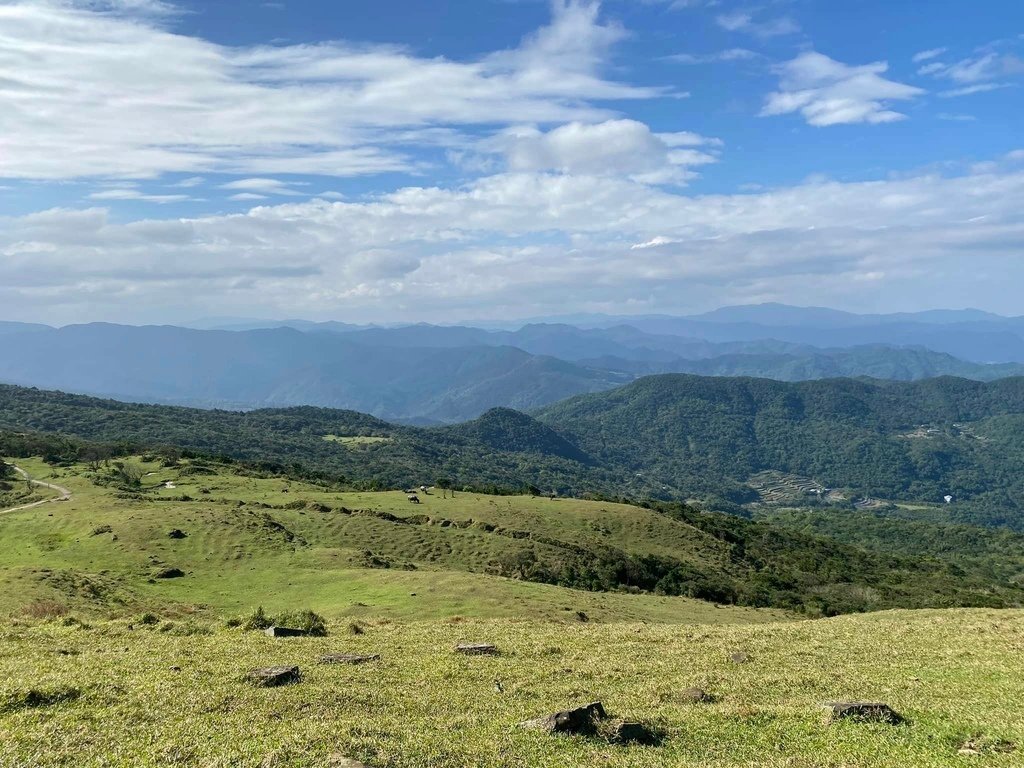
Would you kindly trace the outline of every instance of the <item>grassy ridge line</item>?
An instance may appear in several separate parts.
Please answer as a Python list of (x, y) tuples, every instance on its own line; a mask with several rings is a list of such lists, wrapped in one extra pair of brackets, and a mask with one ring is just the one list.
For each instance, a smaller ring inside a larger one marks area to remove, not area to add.
[[(0, 591), (0, 610), (17, 611), (32, 599), (65, 602), (74, 610), (132, 612), (171, 603), (207, 606), (210, 612), (245, 610), (261, 602), (276, 610), (301, 604), (331, 615), (384, 615), (406, 618), (451, 614), (571, 618), (580, 610), (598, 622), (647, 617), (653, 620), (756, 620), (758, 613), (732, 613), (704, 602), (668, 600), (636, 591), (705, 598), (716, 602), (797, 610), (814, 614), (902, 607), (981, 605), (1004, 606), (1020, 598), (1020, 589), (933, 561), (884, 556), (725, 515), (675, 508), (664, 511), (598, 501), (458, 493), (456, 498), (425, 494), (415, 506), (401, 492), (347, 492), (282, 476), (253, 473), (237, 466), (192, 461), (168, 467), (155, 460), (128, 459), (140, 483), (129, 494), (118, 489), (116, 466), (51, 468), (39, 459), (23, 461), (30, 471), (71, 488), (75, 497), (45, 513), (29, 510), (0, 521), (0, 566), (9, 589)], [(518, 579), (596, 590), (605, 594), (523, 584)], [(155, 578), (162, 570), (184, 570), (185, 578)], [(168, 539), (171, 528), (186, 532), (185, 539)]]
[[(221, 466), (215, 475), (185, 473), (188, 466), (167, 469), (158, 462), (136, 462), (150, 491), (141, 498), (118, 498), (117, 489), (95, 485), (86, 466), (56, 469), (37, 459), (19, 460), (34, 476), (50, 478), (72, 490), (73, 500), (49, 509), (25, 510), (0, 521), (0, 613), (15, 613), (38, 601), (55, 601), (77, 612), (124, 614), (168, 608), (182, 613), (204, 605), (206, 613), (221, 614), (245, 611), (260, 603), (276, 612), (302, 603), (333, 617), (373, 616), (407, 620), (450, 616), (529, 617), (572, 622), (580, 610), (592, 621), (732, 622), (774, 620), (787, 616), (786, 612), (715, 606), (702, 601), (652, 595), (587, 592), (481, 574), (489, 560), (532, 546), (528, 540), (433, 525), (400, 525), (372, 515), (316, 512), (318, 503), (387, 514), (425, 513), (461, 521), (473, 517), (511, 526), (528, 527), (585, 543), (604, 537), (592, 524), (601, 518), (610, 535), (636, 538), (632, 548), (659, 547), (693, 559), (712, 554), (705, 537), (645, 509), (592, 502), (458, 494), (455, 500), (426, 496), (420, 506), (411, 505), (401, 493), (339, 493), (285, 478), (241, 475)], [(149, 578), (162, 567), (181, 567), (187, 577), (169, 580)], [(393, 569), (366, 568), (366, 550), (393, 562)], [(187, 538), (173, 541), (166, 535), (173, 527), (187, 532)], [(419, 570), (399, 569), (413, 559)], [(684, 529), (693, 535), (693, 541), (679, 534)]]
[[(363, 635), (351, 636), (336, 624), (327, 638), (274, 641), (259, 634), (222, 629), (206, 635), (188, 624), (130, 629), (126, 622), (101, 623), (92, 627), (10, 624), (0, 627), (0, 701), (23, 701), (28, 690), (74, 698), (48, 706), (19, 706), (0, 713), (0, 766), (215, 766), (314, 768), (330, 766), (331, 755), (344, 755), (380, 768), (505, 768), (509, 766), (645, 768), (944, 768), (974, 765), (1001, 768), (1019, 765), (1024, 726), (1016, 707), (1024, 691), (1019, 639), (1024, 630), (1024, 611), (957, 610), (883, 613), (818, 621), (748, 626), (559, 625), (526, 621), (367, 623)], [(613, 714), (642, 720), (663, 729), (666, 738), (659, 747), (619, 747), (583, 738), (555, 738), (515, 727), (524, 719), (599, 698)], [(828, 699), (885, 700), (911, 721), (905, 726), (824, 722), (819, 705)], [(256, 690), (240, 680), (249, 669), (272, 664), (299, 664), (305, 678), (298, 686)], [(326, 652), (381, 653), (381, 661), (356, 667), (318, 666), (314, 659)], [(503, 654), (493, 658), (463, 658), (451, 652), (455, 642), (496, 642)], [(718, 697), (712, 705), (685, 704), (679, 693), (696, 684)], [(957, 751), (969, 739), (983, 748), (982, 757), (962, 757)], [(727, 658), (736, 649), (749, 653), (750, 663), (737, 665)]]

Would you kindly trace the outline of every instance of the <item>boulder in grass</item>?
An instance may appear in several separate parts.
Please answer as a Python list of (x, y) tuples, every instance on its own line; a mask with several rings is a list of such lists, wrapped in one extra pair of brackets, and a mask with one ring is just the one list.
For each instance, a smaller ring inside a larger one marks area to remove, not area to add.
[(730, 661), (737, 664), (742, 664), (750, 662), (750, 655), (745, 652), (735, 652), (730, 655)]
[(460, 644), (455, 647), (456, 652), (466, 655), (498, 655), (498, 649), (494, 644), (476, 643), (470, 644)]
[(298, 666), (275, 666), (253, 670), (248, 676), (249, 681), (260, 687), (276, 687), (298, 683), (301, 679), (301, 674)]
[(829, 719), (834, 721), (844, 719), (853, 719), (866, 722), (878, 722), (896, 725), (904, 722), (904, 718), (887, 704), (879, 702), (849, 701), (838, 701), (834, 702), (827, 702), (823, 705), (829, 712)]
[(320, 657), (318, 661), (322, 664), (340, 664), (357, 665), (380, 660), (380, 654), (374, 654), (365, 655), (355, 654), (342, 654), (327, 654)]
[(269, 637), (275, 638), (290, 637), (304, 637), (309, 635), (308, 631), (304, 629), (274, 626), (271, 626), (263, 631)]
[(587, 705), (573, 709), (557, 712), (546, 716), (521, 723), (522, 727), (540, 730), (552, 734), (558, 733), (592, 735), (597, 732), (598, 723), (608, 717), (601, 702), (594, 702)]
[(186, 538), (187, 534), (179, 529), (173, 529), (167, 533), (168, 538), (175, 539), (182, 539)]

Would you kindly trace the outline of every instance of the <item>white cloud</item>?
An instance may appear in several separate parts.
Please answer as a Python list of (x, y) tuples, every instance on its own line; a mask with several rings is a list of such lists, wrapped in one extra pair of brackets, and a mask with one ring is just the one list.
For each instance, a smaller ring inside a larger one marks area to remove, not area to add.
[(240, 190), (244, 192), (266, 195), (299, 196), (303, 193), (293, 188), (297, 183), (271, 178), (246, 178), (233, 181), (220, 185), (220, 189), (233, 190)]
[(1013, 53), (1006, 52), (1004, 46), (1005, 41), (997, 41), (981, 48), (972, 56), (950, 63), (939, 61), (931, 61), (918, 69), (918, 74), (948, 80), (959, 86), (942, 91), (939, 95), (945, 97), (957, 97), (993, 91), (1013, 85), (1010, 80), (1024, 74), (1024, 60)]
[(779, 66), (779, 90), (768, 95), (761, 114), (766, 116), (800, 112), (809, 124), (815, 126), (827, 126), (846, 123), (885, 123), (903, 119), (905, 115), (888, 108), (889, 101), (906, 100), (924, 93), (923, 89), (882, 78), (889, 66), (883, 61), (860, 66), (850, 66), (816, 52), (806, 52)]
[(237, 201), (251, 201), (267, 199), (267, 196), (255, 193), (247, 192), (239, 193), (229, 196), (228, 200)]
[(665, 58), (672, 61), (685, 64), (697, 64), (746, 61), (762, 58), (761, 54), (744, 48), (732, 48), (708, 54), (697, 54), (683, 53), (671, 55)]
[[(508, 166), (512, 171), (543, 171), (552, 170), (567, 174), (629, 177), (636, 181), (651, 183), (681, 182), (693, 175), (687, 168), (715, 162), (714, 150), (707, 149), (714, 141), (688, 132), (655, 134), (644, 124), (633, 120), (621, 119), (595, 124), (570, 123), (545, 132), (533, 127), (511, 129), (495, 138), (491, 145), (506, 155)], [(704, 151), (693, 148), (705, 145)]]
[(980, 83), (973, 85), (967, 86), (960, 88), (946, 90), (939, 93), (939, 96), (947, 98), (953, 97), (957, 97), (999, 90), (1004, 88), (1011, 87), (1009, 83)]
[(181, 202), (190, 199), (188, 195), (175, 194), (163, 195), (145, 193), (134, 187), (116, 187), (88, 194), (89, 199), (101, 201), (125, 201), (129, 200), (151, 202), (163, 204)]
[(719, 26), (728, 31), (739, 31), (748, 33), (762, 38), (766, 38), (793, 34), (800, 31), (799, 25), (792, 19), (788, 17), (782, 17), (761, 21), (756, 21), (751, 13), (739, 11), (716, 16), (716, 21)]
[(45, 315), (55, 322), (95, 318), (98, 306), (109, 315), (163, 314), (163, 318), (204, 310), (298, 314), (384, 320), (411, 319), (451, 320), (488, 314), (508, 316), (605, 309), (674, 310), (688, 301), (719, 303), (742, 300), (807, 301), (849, 305), (864, 301), (906, 304), (907, 296), (936, 305), (979, 301), (1009, 307), (1024, 276), (1019, 256), (1024, 243), (1024, 173), (1008, 156), (974, 174), (949, 178), (933, 175), (860, 183), (816, 182), (748, 194), (690, 196), (621, 178), (528, 172), (498, 174), (457, 188), (410, 187), (364, 201), (299, 200), (233, 215), (123, 222), (101, 209), (48, 211), (0, 220), (0, 301), (9, 313)]
[(911, 58), (914, 63), (919, 63), (933, 59), (945, 53), (948, 49), (943, 47), (920, 51)]
[[(613, 114), (595, 101), (646, 98), (664, 93), (662, 89), (637, 87), (605, 78), (602, 73), (610, 48), (625, 35), (623, 29), (600, 21), (596, 2), (556, 0), (551, 24), (526, 38), (518, 47), (465, 61), (420, 57), (400, 47), (335, 42), (312, 45), (229, 47), (162, 29), (145, 14), (124, 11), (159, 10), (165, 3), (136, 0), (71, 5), (40, 0), (0, 3), (0, 72), (0, 178), (61, 179), (97, 176), (148, 177), (170, 172), (263, 175), (286, 172), (345, 176), (415, 169), (407, 151), (421, 133), (427, 145), (436, 142), (436, 129), (530, 122), (545, 124), (606, 119)], [(398, 144), (388, 142), (395, 132), (403, 135)]]

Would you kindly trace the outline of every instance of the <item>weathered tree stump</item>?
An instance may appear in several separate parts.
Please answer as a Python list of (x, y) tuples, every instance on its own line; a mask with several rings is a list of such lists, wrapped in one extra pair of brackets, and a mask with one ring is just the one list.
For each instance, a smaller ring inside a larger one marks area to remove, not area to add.
[(301, 674), (298, 666), (276, 666), (254, 670), (248, 674), (248, 680), (259, 687), (274, 687), (298, 683), (301, 679)]

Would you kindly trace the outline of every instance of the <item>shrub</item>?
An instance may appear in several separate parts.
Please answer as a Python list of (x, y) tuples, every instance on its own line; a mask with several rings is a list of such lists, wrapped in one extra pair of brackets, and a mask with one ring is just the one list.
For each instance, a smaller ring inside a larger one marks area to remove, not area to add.
[(326, 623), (323, 617), (309, 609), (283, 613), (276, 617), (274, 624), (302, 630), (312, 636), (323, 636), (327, 635)]
[(271, 618), (267, 615), (262, 606), (259, 606), (247, 617), (241, 623), (244, 630), (263, 630), (269, 628), (273, 623)]

